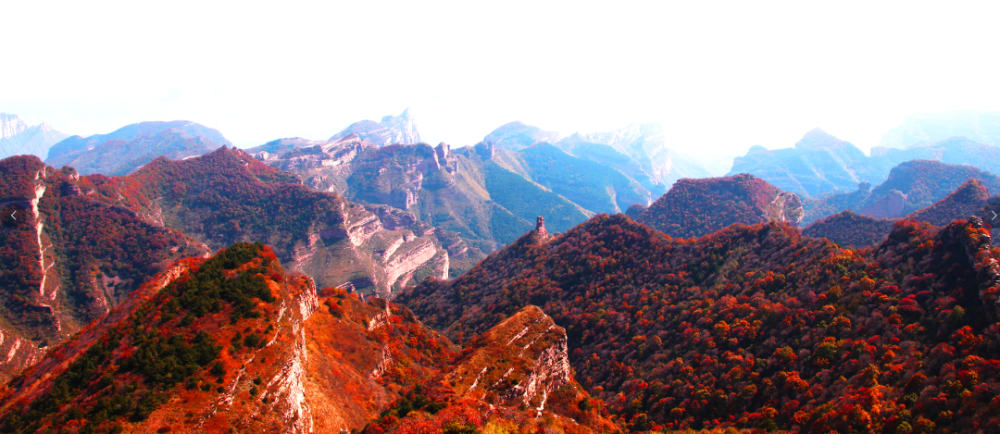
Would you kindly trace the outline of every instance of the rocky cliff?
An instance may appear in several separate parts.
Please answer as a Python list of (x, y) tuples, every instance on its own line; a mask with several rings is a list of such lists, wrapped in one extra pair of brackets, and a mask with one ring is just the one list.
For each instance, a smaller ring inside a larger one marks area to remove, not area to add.
[[(309, 277), (286, 273), (268, 247), (257, 244), (236, 244), (220, 251), (213, 258), (184, 259), (160, 274), (103, 317), (60, 346), (0, 390), (0, 430), (33, 432), (43, 428), (77, 431), (156, 432), (356, 432), (375, 425), (392, 431), (394, 423), (443, 427), (470, 422), (462, 416), (479, 409), (478, 429), (491, 423), (537, 429), (543, 426), (569, 426), (569, 432), (606, 431), (613, 426), (599, 414), (600, 402), (589, 397), (570, 376), (565, 332), (536, 308), (525, 310), (463, 352), (446, 338), (423, 326), (409, 311), (377, 297), (366, 301), (337, 287), (318, 292)], [(485, 402), (446, 387), (443, 378), (462, 378), (453, 371), (465, 372), (472, 363), (496, 364), (500, 347), (516, 357), (504, 361), (508, 379), (525, 379), (520, 387), (501, 383), (488, 391), (511, 397), (503, 402)], [(525, 400), (535, 405), (529, 410), (520, 409)], [(584, 410), (581, 402), (595, 407)]]
[(417, 127), (408, 109), (406, 109), (398, 116), (389, 115), (382, 118), (380, 122), (365, 120), (352, 124), (342, 131), (333, 136), (328, 140), (335, 141), (353, 135), (377, 146), (384, 146), (394, 144), (416, 144), (421, 142)]
[[(214, 250), (235, 242), (263, 240), (271, 244), (278, 256), (290, 269), (308, 274), (322, 287), (348, 284), (360, 291), (387, 295), (393, 286), (405, 285), (412, 278), (446, 275), (450, 257), (428, 226), (394, 213), (367, 208), (347, 201), (335, 193), (313, 191), (300, 184), (297, 177), (265, 165), (242, 150), (223, 148), (203, 156), (177, 161), (160, 157), (130, 176), (109, 178), (97, 175), (85, 178), (97, 185), (94, 192), (106, 200), (127, 208), (150, 223), (175, 229), (203, 242)], [(402, 244), (383, 260), (375, 258), (375, 253), (397, 242)], [(402, 227), (407, 220), (414, 223)]]
[(51, 126), (45, 123), (33, 126), (29, 126), (16, 115), (0, 113), (0, 159), (17, 155), (34, 155), (42, 159), (46, 158), (51, 147), (60, 141), (69, 136), (56, 130)]
[(3, 294), (3, 309), (0, 317), (0, 379), (6, 380), (46, 352), (50, 346), (60, 342), (122, 301), (143, 282), (178, 258), (210, 253), (204, 245), (177, 232), (146, 222), (136, 214), (94, 194), (93, 186), (70, 169), (58, 170), (46, 166), (36, 157), (19, 156), (0, 160), (0, 206), (7, 216), (0, 232), (0, 287)]
[[(454, 152), (444, 143), (434, 147), (425, 144), (376, 146), (352, 135), (334, 141), (324, 142), (277, 142), (250, 150), (261, 161), (273, 167), (297, 173), (306, 185), (316, 190), (336, 192), (369, 207), (388, 206), (403, 211), (397, 216), (408, 215), (415, 233), (431, 235), (437, 245), (448, 250), (451, 274), (457, 274), (472, 267), (489, 252), (513, 240), (531, 228), (531, 222), (541, 213), (556, 230), (564, 230), (585, 219), (588, 213), (564, 197), (529, 179), (523, 163), (514, 154), (485, 145)], [(297, 146), (284, 150), (285, 144)], [(491, 150), (485, 154), (479, 151), (487, 148)]]

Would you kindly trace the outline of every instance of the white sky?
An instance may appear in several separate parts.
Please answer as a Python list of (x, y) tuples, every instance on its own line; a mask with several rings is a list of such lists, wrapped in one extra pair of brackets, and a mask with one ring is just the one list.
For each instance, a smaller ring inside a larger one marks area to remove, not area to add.
[(250, 146), (283, 137), (327, 138), (355, 121), (397, 114), (410, 106), (424, 141), (462, 146), (474, 143), (498, 126), (515, 119), (561, 133), (607, 131), (635, 122), (661, 122), (669, 132), (672, 149), (704, 157), (740, 154), (755, 143), (771, 148), (789, 147), (808, 130), (817, 126), (866, 150), (909, 114), (963, 109), (1000, 110), (999, 3), (937, 2), (630, 2), (625, 6), (603, 2), (522, 2), (505, 0), (486, 7), (477, 2), (434, 3), (353, 1), (324, 6), (307, 3), (120, 2), (6, 2), (1, 6), (0, 111), (18, 114), (30, 124), (46, 122), (69, 134), (105, 133), (138, 121), (188, 119), (218, 129), (237, 145)]

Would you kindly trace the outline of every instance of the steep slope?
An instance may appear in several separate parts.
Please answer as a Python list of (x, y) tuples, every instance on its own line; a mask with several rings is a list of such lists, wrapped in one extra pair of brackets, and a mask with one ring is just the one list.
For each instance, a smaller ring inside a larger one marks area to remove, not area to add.
[(907, 215), (905, 219), (921, 221), (937, 226), (945, 226), (955, 220), (976, 215), (987, 205), (987, 201), (990, 197), (990, 190), (977, 179), (970, 179), (961, 185), (958, 189), (939, 201), (927, 207)]
[[(510, 334), (509, 328), (487, 334), (483, 342), (461, 352), (447, 339), (421, 325), (408, 310), (379, 299), (364, 302), (342, 290), (331, 287), (319, 295), (309, 278), (285, 273), (270, 249), (259, 244), (236, 244), (207, 259), (188, 259), (177, 262), (171, 272), (158, 275), (125, 303), (49, 354), (46, 358), (0, 390), (0, 428), (7, 432), (63, 430), (74, 432), (355, 432), (390, 412), (415, 419), (431, 413), (442, 423), (453, 425), (466, 407), (484, 408), (488, 405), (475, 396), (435, 396), (433, 402), (418, 394), (422, 387), (444, 378), (464, 378), (469, 362), (451, 363), (464, 355), (491, 365), (498, 360), (491, 336)], [(577, 386), (566, 365), (565, 333), (551, 328), (552, 319), (528, 309), (521, 322), (551, 325), (544, 330), (527, 330), (518, 337), (530, 341), (508, 370), (510, 378), (536, 379), (529, 399), (540, 393), (556, 406), (529, 412), (545, 421), (573, 416), (595, 427), (611, 426), (599, 413), (567, 406), (581, 401), (601, 406)], [(497, 411), (483, 422), (538, 424), (518, 406), (494, 401)], [(574, 432), (593, 432), (581, 426)]]
[(723, 429), (728, 426), (794, 430), (804, 433), (942, 431), (970, 433), (1000, 429), (994, 390), (1000, 386), (1000, 352), (998, 348), (996, 262), (1000, 256), (980, 221), (960, 221), (941, 229), (912, 222), (900, 222), (886, 241), (874, 249), (841, 249), (827, 241), (804, 237), (787, 224), (775, 222), (751, 226), (735, 225), (697, 240), (673, 239), (622, 216), (601, 215), (550, 241), (518, 243), (493, 255), (470, 272), (452, 281), (427, 281), (396, 298), (429, 324), (458, 340), (494, 326), (529, 304), (540, 306), (567, 332), (570, 357), (582, 385), (596, 396), (607, 399), (612, 410), (633, 429)]
[(88, 195), (89, 183), (70, 169), (57, 170), (45, 166), (36, 156), (19, 156), (0, 160), (0, 211), (3, 217), (0, 239), (0, 353), (0, 381), (5, 381), (45, 353), (49, 346), (60, 342), (119, 303), (141, 284), (181, 257), (208, 254), (208, 248), (183, 234), (148, 223), (129, 210), (95, 195)]
[(749, 173), (759, 177), (783, 190), (792, 192), (803, 196), (820, 197), (833, 193), (851, 191), (861, 182), (877, 183), (883, 181), (891, 165), (888, 161), (870, 158), (852, 144), (837, 138), (817, 128), (808, 132), (791, 148), (768, 150), (759, 146), (752, 147), (745, 156), (736, 158), (730, 174)]
[(406, 109), (398, 116), (387, 115), (382, 118), (381, 122), (366, 120), (352, 124), (342, 131), (330, 137), (329, 141), (336, 141), (355, 134), (361, 139), (378, 146), (383, 146), (395, 144), (416, 144), (421, 142), (416, 125), (408, 109)]
[(239, 241), (263, 241), (273, 246), (278, 257), (288, 263), (289, 269), (309, 274), (322, 286), (350, 286), (367, 293), (389, 294), (393, 288), (430, 275), (447, 277), (449, 255), (429, 233), (431, 228), (417, 227), (415, 232), (404, 223), (405, 218), (386, 210), (366, 209), (333, 193), (312, 191), (299, 183), (295, 175), (279, 171), (256, 160), (244, 151), (221, 147), (218, 151), (178, 162), (159, 157), (132, 175), (111, 178), (95, 175), (88, 178), (95, 184), (97, 193), (135, 211), (148, 220), (180, 231), (202, 241), (215, 250)]
[[(881, 218), (859, 214), (847, 210), (811, 224), (802, 231), (804, 235), (815, 237), (825, 237), (842, 246), (873, 246), (882, 242), (892, 230), (895, 219)], [(955, 191), (934, 204), (905, 216), (902, 220), (913, 220), (943, 227), (954, 221), (974, 216), (987, 217), (983, 213), (989, 198), (989, 190), (976, 179), (971, 179), (963, 184)]]
[(990, 191), (1000, 191), (1000, 177), (969, 166), (962, 166), (927, 160), (915, 160), (902, 163), (892, 169), (887, 180), (873, 189), (869, 184), (861, 184), (856, 192), (835, 195), (818, 200), (807, 200), (805, 204), (806, 210), (805, 223), (809, 223), (838, 212), (849, 209), (859, 213), (876, 217), (894, 218), (904, 216), (932, 205), (953, 192), (970, 179), (976, 179), (979, 183)]
[(72, 166), (85, 175), (99, 173), (111, 176), (129, 174), (161, 155), (171, 159), (181, 159), (205, 154), (222, 146), (232, 145), (219, 131), (188, 121), (179, 120), (167, 122), (145, 122), (129, 125), (111, 133), (95, 135), (89, 137), (73, 136), (58, 143), (51, 148), (46, 163), (55, 167)]
[[(451, 432), (524, 432), (544, 429), (570, 433), (599, 432), (614, 432), (619, 430), (602, 416), (603, 403), (590, 397), (572, 377), (565, 330), (558, 326), (536, 306), (527, 306), (470, 342), (459, 356), (423, 387), (417, 389), (386, 412), (363, 432), (368, 433)], [(430, 416), (407, 410), (421, 407), (434, 411)]]
[(658, 124), (634, 124), (618, 130), (607, 132), (583, 134), (575, 134), (559, 141), (554, 144), (575, 156), (610, 166), (632, 178), (649, 190), (654, 197), (664, 194), (678, 180), (684, 178), (703, 178), (712, 176), (708, 170), (692, 159), (670, 149), (665, 130)]
[(572, 156), (553, 145), (543, 142), (523, 149), (515, 155), (522, 162), (529, 179), (548, 188), (569, 200), (594, 213), (620, 213), (630, 205), (636, 203), (647, 203), (651, 200), (649, 191), (637, 182), (615, 169), (604, 164)]
[(886, 133), (879, 144), (879, 148), (889, 148), (906, 149), (920, 144), (937, 142), (957, 136), (964, 137), (972, 141), (994, 146), (1000, 146), (1000, 112), (964, 111), (949, 112), (933, 114), (922, 114), (910, 116), (899, 126)]
[[(449, 249), (457, 273), (468, 269), (490, 252), (511, 241), (530, 228), (535, 216), (543, 215), (556, 230), (565, 230), (593, 215), (563, 197), (527, 178), (529, 171), (518, 154), (504, 151), (485, 143), (453, 152), (446, 143), (433, 147), (425, 144), (376, 146), (353, 136), (329, 142), (278, 142), (268, 145), (273, 152), (260, 148), (251, 149), (257, 159), (277, 168), (299, 174), (306, 185), (316, 190), (336, 192), (355, 202), (371, 205), (388, 205), (413, 214), (422, 223), (431, 225), (438, 233), (456, 240)], [(281, 146), (298, 145), (290, 150), (281, 152)]]
[(29, 126), (17, 116), (12, 114), (0, 113), (0, 159), (18, 155), (34, 155), (42, 159), (46, 159), (50, 147), (69, 136), (53, 129), (50, 125), (44, 123), (33, 126)]
[(675, 237), (699, 237), (735, 223), (754, 224), (773, 220), (790, 222), (795, 225), (802, 219), (803, 211), (801, 202), (795, 194), (785, 192), (752, 175), (741, 174), (729, 177), (700, 179), (683, 179), (675, 183), (674, 187), (639, 215), (637, 221)]

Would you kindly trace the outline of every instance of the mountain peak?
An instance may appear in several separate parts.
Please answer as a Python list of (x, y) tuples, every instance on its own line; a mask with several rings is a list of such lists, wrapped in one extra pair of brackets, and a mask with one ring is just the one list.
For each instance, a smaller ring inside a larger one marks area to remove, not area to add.
[(15, 114), (0, 113), (0, 158), (17, 155), (30, 154), (43, 159), (47, 156), (49, 149), (56, 143), (69, 136), (56, 130), (49, 125), (44, 123), (39, 125), (29, 126)]
[(172, 121), (147, 121), (131, 124), (106, 134), (98, 134), (87, 137), (73, 136), (54, 144), (49, 151), (46, 163), (55, 167), (72, 166), (82, 174), (101, 173), (107, 175), (117, 175), (131, 173), (161, 155), (173, 160), (177, 160), (200, 155), (213, 151), (221, 146), (232, 145), (218, 130), (188, 120), (176, 120)]
[(533, 145), (540, 142), (551, 142), (556, 140), (560, 135), (555, 132), (542, 130), (541, 128), (534, 126), (528, 125), (520, 121), (513, 121), (499, 127), (484, 137), (483, 142), (491, 142), (500, 148), (510, 150), (519, 150)]
[(751, 174), (742, 173), (728, 177), (696, 179), (684, 178), (675, 183), (672, 189), (639, 214), (637, 221), (672, 236), (685, 238), (702, 236), (735, 223), (752, 224), (764, 223), (774, 220), (797, 224), (801, 221), (804, 214), (802, 202), (797, 195), (782, 190)]
[(27, 129), (27, 124), (16, 115), (4, 113), (0, 113), (0, 139), (5, 139), (21, 133)]
[(844, 141), (830, 134), (818, 127), (809, 131), (795, 144), (795, 148), (800, 149), (818, 149), (835, 146), (845, 143)]
[(420, 143), (421, 139), (412, 115), (407, 107), (399, 116), (386, 115), (378, 122), (367, 120), (356, 122), (333, 136), (328, 140), (335, 141), (355, 133), (359, 138), (380, 147), (393, 144), (415, 144)]

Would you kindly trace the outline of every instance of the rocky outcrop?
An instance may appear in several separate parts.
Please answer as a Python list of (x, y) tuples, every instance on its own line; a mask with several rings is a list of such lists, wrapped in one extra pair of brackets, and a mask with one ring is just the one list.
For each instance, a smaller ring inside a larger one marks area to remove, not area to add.
[(15, 115), (4, 113), (0, 113), (0, 139), (7, 139), (23, 132), (28, 128), (27, 124), (17, 116)]
[(771, 202), (771, 206), (767, 210), (767, 218), (771, 220), (788, 222), (797, 225), (803, 220), (805, 213), (801, 199), (794, 193), (779, 191)]
[[(442, 261), (447, 264), (447, 251), (441, 251), (428, 239), (424, 238), (411, 241), (399, 246), (391, 256), (387, 256), (385, 262), (385, 269), (387, 284), (390, 288), (398, 283), (404, 285), (409, 281), (415, 271), (426, 264), (433, 258), (439, 255), (443, 257)], [(447, 273), (447, 267), (442, 272)], [(436, 275), (441, 276), (440, 270)]]
[[(58, 344), (116, 306), (143, 282), (181, 257), (208, 254), (208, 247), (178, 233), (145, 222), (134, 212), (113, 206), (97, 195), (84, 194), (93, 192), (93, 184), (83, 180), (72, 170), (57, 170), (46, 166), (35, 156), (17, 156), (0, 161), (0, 207), (17, 210), (18, 224), (0, 229), (0, 244), (19, 247), (0, 253), (0, 329), (5, 336), (0, 348), (0, 381), (5, 381), (45, 353), (49, 347)], [(94, 248), (99, 245), (114, 246), (114, 249)]]
[(554, 237), (549, 233), (545, 225), (544, 218), (539, 215), (536, 219), (536, 225), (534, 230), (529, 234), (532, 239), (535, 243), (544, 243), (548, 241)]
[(544, 411), (549, 396), (562, 386), (572, 383), (565, 330), (557, 325), (538, 307), (529, 305), (483, 334), (478, 343), (478, 351), (464, 359), (445, 379), (458, 390), (469, 396), (497, 405), (522, 404), (539, 412)]
[(994, 256), (992, 252), (992, 238), (981, 218), (974, 216), (969, 219), (964, 229), (964, 234), (967, 238), (965, 244), (967, 256), (975, 268), (979, 282), (979, 297), (987, 308), (987, 314), (995, 320), (1000, 317), (1000, 262)]
[(907, 195), (898, 190), (892, 189), (884, 196), (859, 211), (862, 214), (871, 216), (877, 218), (893, 218), (901, 216), (906, 207), (907, 201)]
[(357, 122), (331, 137), (329, 140), (333, 141), (341, 139), (351, 135), (355, 135), (364, 140), (377, 146), (384, 146), (394, 144), (415, 144), (420, 142), (420, 137), (415, 123), (408, 108), (398, 116), (384, 116), (380, 122), (368, 120)]
[(49, 150), (53, 145), (69, 136), (56, 130), (51, 126), (44, 123), (30, 127), (16, 115), (0, 113), (0, 159), (17, 155), (33, 155), (43, 159), (47, 157)]

